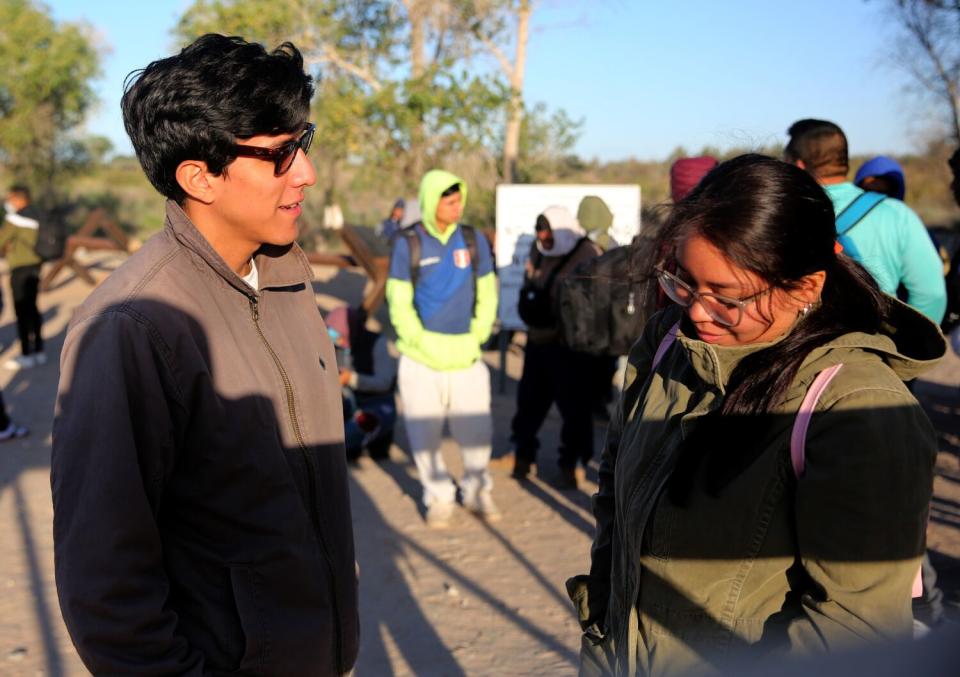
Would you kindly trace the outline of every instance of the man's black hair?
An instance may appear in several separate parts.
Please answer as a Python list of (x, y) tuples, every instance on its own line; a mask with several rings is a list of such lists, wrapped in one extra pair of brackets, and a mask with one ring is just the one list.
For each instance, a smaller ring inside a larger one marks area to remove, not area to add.
[(796, 122), (788, 129), (789, 141), (784, 152), (785, 158), (788, 162), (795, 163), (799, 160), (803, 162), (807, 171), (817, 178), (821, 178), (846, 175), (849, 169), (848, 150), (846, 136), (839, 126), (829, 121), (814, 119), (804, 119)]
[(441, 193), (441, 198), (445, 198), (457, 193), (461, 193), (460, 184), (456, 183), (449, 187)]
[(8, 193), (17, 194), (22, 196), (29, 202), (31, 199), (31, 193), (30, 188), (23, 184), (13, 184), (9, 189)]
[(548, 219), (542, 214), (537, 216), (535, 227), (535, 232), (549, 231), (552, 229), (551, 225)]
[(203, 160), (211, 172), (220, 175), (235, 158), (231, 149), (238, 140), (260, 135), (278, 135), (298, 132), (305, 126), (314, 89), (311, 77), (304, 72), (302, 56), (295, 46), (287, 41), (268, 54), (262, 45), (236, 38), (207, 33), (176, 55), (150, 63), (147, 67), (128, 76), (122, 101), (124, 124), (145, 173), (156, 189), (166, 197), (181, 203), (187, 196), (176, 180), (176, 168), (185, 160)]

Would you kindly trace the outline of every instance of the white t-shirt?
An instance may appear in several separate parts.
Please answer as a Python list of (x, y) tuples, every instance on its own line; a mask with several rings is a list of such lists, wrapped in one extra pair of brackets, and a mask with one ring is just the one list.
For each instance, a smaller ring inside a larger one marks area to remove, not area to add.
[(257, 268), (253, 259), (250, 260), (251, 267), (250, 271), (247, 275), (242, 277), (243, 281), (249, 285), (253, 290), (259, 291), (259, 277)]

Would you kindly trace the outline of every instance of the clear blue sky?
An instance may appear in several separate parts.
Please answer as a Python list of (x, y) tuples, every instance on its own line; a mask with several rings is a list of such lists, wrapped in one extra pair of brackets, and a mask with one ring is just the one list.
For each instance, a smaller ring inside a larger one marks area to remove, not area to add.
[[(919, 147), (935, 113), (904, 91), (905, 78), (883, 61), (893, 42), (891, 25), (884, 20), (882, 2), (858, 0), (806, 0), (802, 2), (775, 2), (764, 0), (603, 0), (589, 4), (572, 0), (542, 0), (534, 16), (529, 46), (525, 93), (528, 102), (542, 101), (585, 121), (577, 153), (606, 160), (630, 157), (660, 159), (680, 145), (692, 152), (704, 147), (758, 146), (783, 140), (789, 123), (801, 117), (820, 117), (838, 122), (847, 132), (853, 153), (905, 152)], [(111, 49), (104, 59), (104, 77), (95, 85), (102, 102), (88, 123), (88, 131), (110, 137), (118, 152), (131, 152), (120, 121), (119, 104), (125, 74), (175, 50), (170, 30), (190, 0), (115, 1), (95, 0), (53, 0), (50, 4), (57, 20), (87, 20)]]

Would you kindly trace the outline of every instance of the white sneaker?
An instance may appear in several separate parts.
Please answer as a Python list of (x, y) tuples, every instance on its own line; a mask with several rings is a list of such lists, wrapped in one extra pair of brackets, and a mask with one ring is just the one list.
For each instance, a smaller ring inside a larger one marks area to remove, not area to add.
[(37, 366), (44, 365), (48, 362), (47, 357), (44, 352), (39, 352), (32, 355)]
[(495, 522), (501, 520), (502, 514), (493, 499), (490, 491), (480, 491), (473, 497), (465, 501), (465, 507), (479, 517), (489, 522)]
[(4, 365), (7, 369), (15, 371), (32, 368), (36, 365), (36, 361), (32, 355), (21, 355), (7, 361)]
[(454, 504), (451, 502), (437, 502), (430, 505), (426, 512), (425, 520), (428, 527), (439, 529), (448, 527), (454, 511)]

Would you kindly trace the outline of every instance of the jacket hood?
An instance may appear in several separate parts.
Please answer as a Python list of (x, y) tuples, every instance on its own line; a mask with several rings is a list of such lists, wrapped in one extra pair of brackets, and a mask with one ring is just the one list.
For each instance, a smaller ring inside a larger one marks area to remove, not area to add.
[(806, 358), (803, 369), (809, 365), (820, 371), (828, 366), (842, 362), (844, 353), (852, 349), (859, 349), (878, 356), (904, 381), (914, 379), (935, 365), (946, 354), (946, 341), (938, 326), (918, 311), (893, 298), (891, 313), (881, 332), (874, 334), (853, 332), (837, 338), (827, 344), (812, 351)]
[[(812, 350), (803, 361), (798, 372), (796, 382), (805, 383), (822, 370), (839, 363), (847, 364), (877, 356), (903, 381), (914, 379), (935, 365), (946, 352), (946, 342), (938, 327), (924, 315), (894, 298), (889, 319), (880, 333), (850, 332)], [(691, 365), (701, 378), (715, 385), (724, 393), (732, 372), (743, 358), (776, 342), (763, 343), (735, 346), (718, 346), (697, 340), (695, 331), (686, 321), (686, 316), (682, 309), (675, 307), (665, 311), (663, 321), (667, 327), (680, 320), (679, 341), (687, 353)]]
[(578, 208), (577, 219), (582, 227), (588, 232), (594, 232), (607, 233), (613, 222), (613, 214), (607, 205), (600, 197), (594, 196), (587, 196), (582, 199)]
[(862, 187), (861, 182), (869, 176), (884, 177), (894, 182), (895, 186), (895, 192), (892, 197), (903, 201), (905, 194), (905, 179), (902, 167), (896, 160), (886, 156), (877, 156), (866, 162), (859, 168), (855, 175), (854, 182), (858, 187)]
[(567, 208), (559, 206), (552, 206), (543, 211), (543, 215), (550, 224), (554, 242), (552, 249), (544, 249), (539, 241), (535, 244), (542, 255), (549, 257), (562, 257), (568, 254), (585, 235), (583, 228)]
[(457, 229), (449, 227), (442, 235), (438, 230), (436, 224), (436, 210), (442, 193), (455, 184), (459, 185), (462, 203), (462, 207), (466, 209), (467, 199), (467, 185), (461, 178), (444, 170), (435, 169), (427, 172), (421, 182), (418, 196), (422, 222), (427, 232), (445, 244)]

